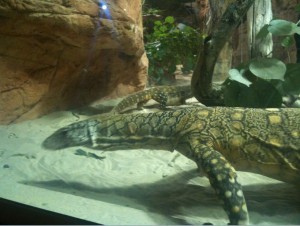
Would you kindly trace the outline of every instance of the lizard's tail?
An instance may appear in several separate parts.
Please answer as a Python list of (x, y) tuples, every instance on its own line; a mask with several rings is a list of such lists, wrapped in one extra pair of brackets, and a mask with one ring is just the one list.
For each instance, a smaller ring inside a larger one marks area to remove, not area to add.
[(81, 121), (83, 122), (78, 122), (67, 126), (60, 129), (55, 132), (45, 140), (42, 144), (43, 147), (50, 150), (56, 150), (74, 146), (79, 146), (84, 145), (91, 144), (91, 139), (89, 134), (88, 123), (85, 121)]

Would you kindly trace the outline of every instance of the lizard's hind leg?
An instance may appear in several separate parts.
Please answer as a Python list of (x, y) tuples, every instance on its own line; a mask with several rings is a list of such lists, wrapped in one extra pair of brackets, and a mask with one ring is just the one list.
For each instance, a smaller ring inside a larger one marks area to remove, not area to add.
[(196, 161), (197, 165), (201, 167), (204, 172), (208, 177), (211, 185), (214, 189), (219, 197), (224, 203), (224, 208), (229, 218), (229, 224), (248, 224), (249, 218), (247, 208), (242, 189), (242, 187), (237, 180), (237, 175), (235, 170), (222, 154), (215, 150), (211, 147), (201, 144), (197, 141), (198, 142), (191, 143), (192, 154), (191, 158)]

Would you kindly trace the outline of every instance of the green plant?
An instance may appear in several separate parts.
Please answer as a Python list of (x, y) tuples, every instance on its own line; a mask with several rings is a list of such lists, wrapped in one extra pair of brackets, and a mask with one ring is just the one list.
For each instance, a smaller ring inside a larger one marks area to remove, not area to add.
[(148, 15), (158, 15), (162, 13), (162, 10), (154, 8), (148, 8), (144, 7), (143, 10), (143, 16)]
[(153, 32), (145, 37), (146, 41), (145, 48), (149, 62), (149, 77), (150, 83), (158, 84), (162, 84), (167, 80), (169, 81), (174, 79), (174, 73), (176, 69), (176, 65), (181, 64), (183, 65), (182, 70), (184, 73), (188, 73), (189, 71), (193, 69), (200, 46), (202, 38), (199, 32), (194, 29), (190, 27), (185, 25), (180, 28), (176, 25), (174, 17), (168, 16), (162, 21), (155, 21), (154, 23)]
[[(229, 71), (229, 77), (225, 82), (224, 99), (225, 97), (225, 105), (230, 106), (255, 107), (281, 107), (282, 103), (282, 98), (284, 95), (295, 94), (300, 94), (300, 63), (292, 63), (286, 64), (279, 60), (274, 58), (269, 58), (266, 56), (253, 59), (248, 62), (243, 64), (236, 68)], [(269, 24), (264, 26), (258, 34), (256, 38), (259, 40), (263, 40), (270, 33), (273, 35), (282, 36), (281, 44), (287, 51), (294, 44), (293, 39), (294, 34), (300, 34), (300, 28), (297, 24), (284, 20), (273, 20)]]

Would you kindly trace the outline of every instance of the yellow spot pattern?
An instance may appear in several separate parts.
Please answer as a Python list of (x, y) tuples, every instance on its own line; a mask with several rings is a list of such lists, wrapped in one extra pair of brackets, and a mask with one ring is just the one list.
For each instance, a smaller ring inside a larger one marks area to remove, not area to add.
[(271, 124), (278, 124), (282, 123), (282, 120), (280, 116), (278, 115), (269, 115), (268, 118), (269, 116), (269, 120)]

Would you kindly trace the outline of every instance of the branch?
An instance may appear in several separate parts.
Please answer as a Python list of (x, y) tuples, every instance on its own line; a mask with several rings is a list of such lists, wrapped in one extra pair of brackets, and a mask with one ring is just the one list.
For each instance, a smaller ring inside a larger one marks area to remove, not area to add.
[(232, 3), (229, 3), (226, 10), (217, 25), (213, 27), (211, 34), (205, 39), (202, 47), (199, 53), (197, 62), (192, 76), (191, 87), (193, 94), (199, 102), (209, 106), (214, 105), (224, 105), (221, 90), (212, 87), (212, 78), (215, 65), (220, 52), (225, 44), (229, 39), (242, 20), (242, 19), (249, 9), (253, 4), (255, 0), (237, 0)]

